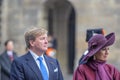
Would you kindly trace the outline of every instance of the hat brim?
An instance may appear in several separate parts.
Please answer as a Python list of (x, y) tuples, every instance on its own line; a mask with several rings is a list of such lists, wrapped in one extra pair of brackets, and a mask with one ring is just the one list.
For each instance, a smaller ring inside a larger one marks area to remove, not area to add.
[(104, 37), (107, 39), (106, 43), (102, 44), (104, 45), (99, 46), (99, 48), (98, 48), (93, 51), (88, 51), (88, 53), (83, 57), (84, 58), (80, 61), (87, 62), (87, 60), (99, 51), (103, 48), (111, 45), (115, 42), (115, 34), (113, 33), (111, 33), (106, 36)]

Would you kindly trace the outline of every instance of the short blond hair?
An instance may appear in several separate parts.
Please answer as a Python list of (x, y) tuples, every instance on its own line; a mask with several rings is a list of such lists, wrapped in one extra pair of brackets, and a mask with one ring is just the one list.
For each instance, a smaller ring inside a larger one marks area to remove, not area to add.
[(26, 31), (24, 35), (27, 48), (30, 48), (30, 44), (29, 41), (32, 40), (34, 41), (38, 35), (39, 36), (49, 33), (48, 32), (46, 29), (42, 28), (41, 28), (34, 27)]

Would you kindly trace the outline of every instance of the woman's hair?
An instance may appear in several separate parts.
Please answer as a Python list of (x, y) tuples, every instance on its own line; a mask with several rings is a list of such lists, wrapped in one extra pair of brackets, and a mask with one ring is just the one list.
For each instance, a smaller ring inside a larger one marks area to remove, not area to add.
[(94, 59), (94, 56), (91, 56), (88, 60), (88, 62)]
[(24, 35), (27, 48), (30, 48), (30, 44), (29, 41), (32, 40), (34, 41), (38, 35), (39, 36), (49, 33), (48, 32), (48, 31), (43, 28), (39, 28), (33, 27), (35, 28), (32, 28), (25, 32), (25, 35)]

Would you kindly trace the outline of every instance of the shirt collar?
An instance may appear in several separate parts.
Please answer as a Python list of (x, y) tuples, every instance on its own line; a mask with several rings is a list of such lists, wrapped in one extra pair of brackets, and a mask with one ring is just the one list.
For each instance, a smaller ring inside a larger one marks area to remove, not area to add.
[(7, 51), (7, 54), (10, 56), (14, 55), (13, 54), (13, 52), (11, 51)]
[(44, 61), (44, 58), (43, 54), (40, 56), (39, 56), (31, 50), (29, 50), (34, 59), (36, 60), (40, 57), (42, 57)]

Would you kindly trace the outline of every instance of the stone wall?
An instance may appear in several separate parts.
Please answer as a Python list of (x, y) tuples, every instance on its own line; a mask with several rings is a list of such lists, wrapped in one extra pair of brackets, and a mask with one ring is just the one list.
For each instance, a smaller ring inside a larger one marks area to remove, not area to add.
[(24, 34), (25, 30), (29, 29), (31, 27), (43, 27), (47, 28), (46, 25), (46, 20), (44, 18), (44, 14), (43, 5), (41, 1), (37, 0), (3, 0), (2, 17), (3, 18), (2, 29), (3, 32), (1, 33), (6, 33), (2, 35), (2, 42), (3, 44), (5, 40), (9, 39), (13, 39), (15, 42), (15, 50), (20, 54), (18, 55), (23, 55), (21, 54), (25, 53), (25, 49)]

